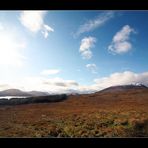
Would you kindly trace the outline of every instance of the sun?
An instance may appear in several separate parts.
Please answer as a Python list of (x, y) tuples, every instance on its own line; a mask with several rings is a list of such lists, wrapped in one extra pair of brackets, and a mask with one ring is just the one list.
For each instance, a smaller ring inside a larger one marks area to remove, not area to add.
[(24, 58), (21, 54), (20, 49), (24, 47), (23, 43), (19, 42), (16, 37), (15, 34), (14, 34), (7, 32), (4, 31), (0, 32), (0, 65), (18, 66), (22, 66), (23, 62), (22, 64), (22, 59)]

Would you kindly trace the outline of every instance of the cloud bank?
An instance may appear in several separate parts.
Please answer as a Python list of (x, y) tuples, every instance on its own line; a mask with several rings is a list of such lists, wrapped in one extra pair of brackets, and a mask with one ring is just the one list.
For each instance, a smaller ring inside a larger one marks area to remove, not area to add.
[(104, 88), (116, 85), (123, 85), (130, 84), (141, 83), (147, 86), (148, 86), (148, 72), (140, 73), (136, 73), (129, 71), (125, 71), (121, 73), (117, 72), (110, 75), (111, 76), (95, 79), (94, 81), (97, 85), (98, 87), (103, 88)]
[(118, 73), (120, 72), (113, 73), (106, 77), (105, 77), (94, 79), (94, 83), (91, 85), (82, 85), (77, 82), (74, 80), (67, 80), (60, 78), (57, 77), (48, 79), (49, 78), (41, 77), (28, 77), (23, 79), (19, 81), (19, 85), (18, 83), (8, 84), (6, 85), (0, 84), (0, 90), (9, 86), (11, 86), (11, 88), (17, 88), (22, 89), (27, 91), (34, 90), (42, 91), (46, 91), (52, 94), (72, 93), (78, 93), (82, 94), (85, 93), (90, 93), (98, 91), (111, 86), (120, 85), (126, 85), (130, 84), (141, 83), (147, 86), (148, 88), (148, 72), (139, 73), (135, 73), (131, 71), (125, 71)]

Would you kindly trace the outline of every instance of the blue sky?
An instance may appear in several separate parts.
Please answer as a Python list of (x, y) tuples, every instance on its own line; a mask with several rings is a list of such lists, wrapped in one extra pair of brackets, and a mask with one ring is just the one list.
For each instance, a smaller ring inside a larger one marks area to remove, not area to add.
[(134, 83), (143, 83), (148, 86), (148, 66), (147, 62), (148, 52), (148, 43), (147, 45), (148, 33), (147, 29), (148, 23), (148, 11), (99, 11), (95, 10), (87, 11), (74, 11), (0, 11), (0, 66), (1, 70), (0, 77), (0, 90), (13, 87), (28, 90), (39, 90), (51, 92), (59, 92), (61, 93), (74, 91), (79, 92), (87, 92), (99, 90), (114, 85), (118, 85)]

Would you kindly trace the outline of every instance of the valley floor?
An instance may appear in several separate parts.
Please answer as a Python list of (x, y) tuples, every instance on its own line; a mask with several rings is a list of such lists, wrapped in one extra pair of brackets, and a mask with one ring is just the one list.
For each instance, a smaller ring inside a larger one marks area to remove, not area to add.
[(33, 104), (10, 106), (0, 106), (0, 137), (148, 137), (148, 90), (138, 90), (136, 91), (131, 91), (116, 93), (99, 93), (87, 95), (70, 96), (69, 99), (62, 102), (52, 103), (45, 103)]

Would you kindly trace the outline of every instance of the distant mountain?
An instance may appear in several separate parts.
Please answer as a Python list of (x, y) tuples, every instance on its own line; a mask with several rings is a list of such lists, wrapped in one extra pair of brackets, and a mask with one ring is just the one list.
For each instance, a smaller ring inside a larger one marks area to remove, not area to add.
[(30, 96), (32, 95), (28, 93), (20, 90), (18, 89), (6, 89), (8, 90), (0, 91), (0, 96)]
[(50, 94), (47, 92), (35, 91), (26, 92), (32, 96), (46, 96)]
[(0, 96), (44, 96), (49, 95), (47, 92), (33, 91), (28, 92), (19, 90), (20, 89), (6, 89), (8, 90), (0, 91)]
[(113, 92), (124, 91), (129, 90), (142, 89), (147, 89), (148, 87), (146, 87), (146, 86), (142, 84), (136, 83), (137, 84), (124, 85), (112, 86), (107, 88), (100, 91), (98, 92)]

